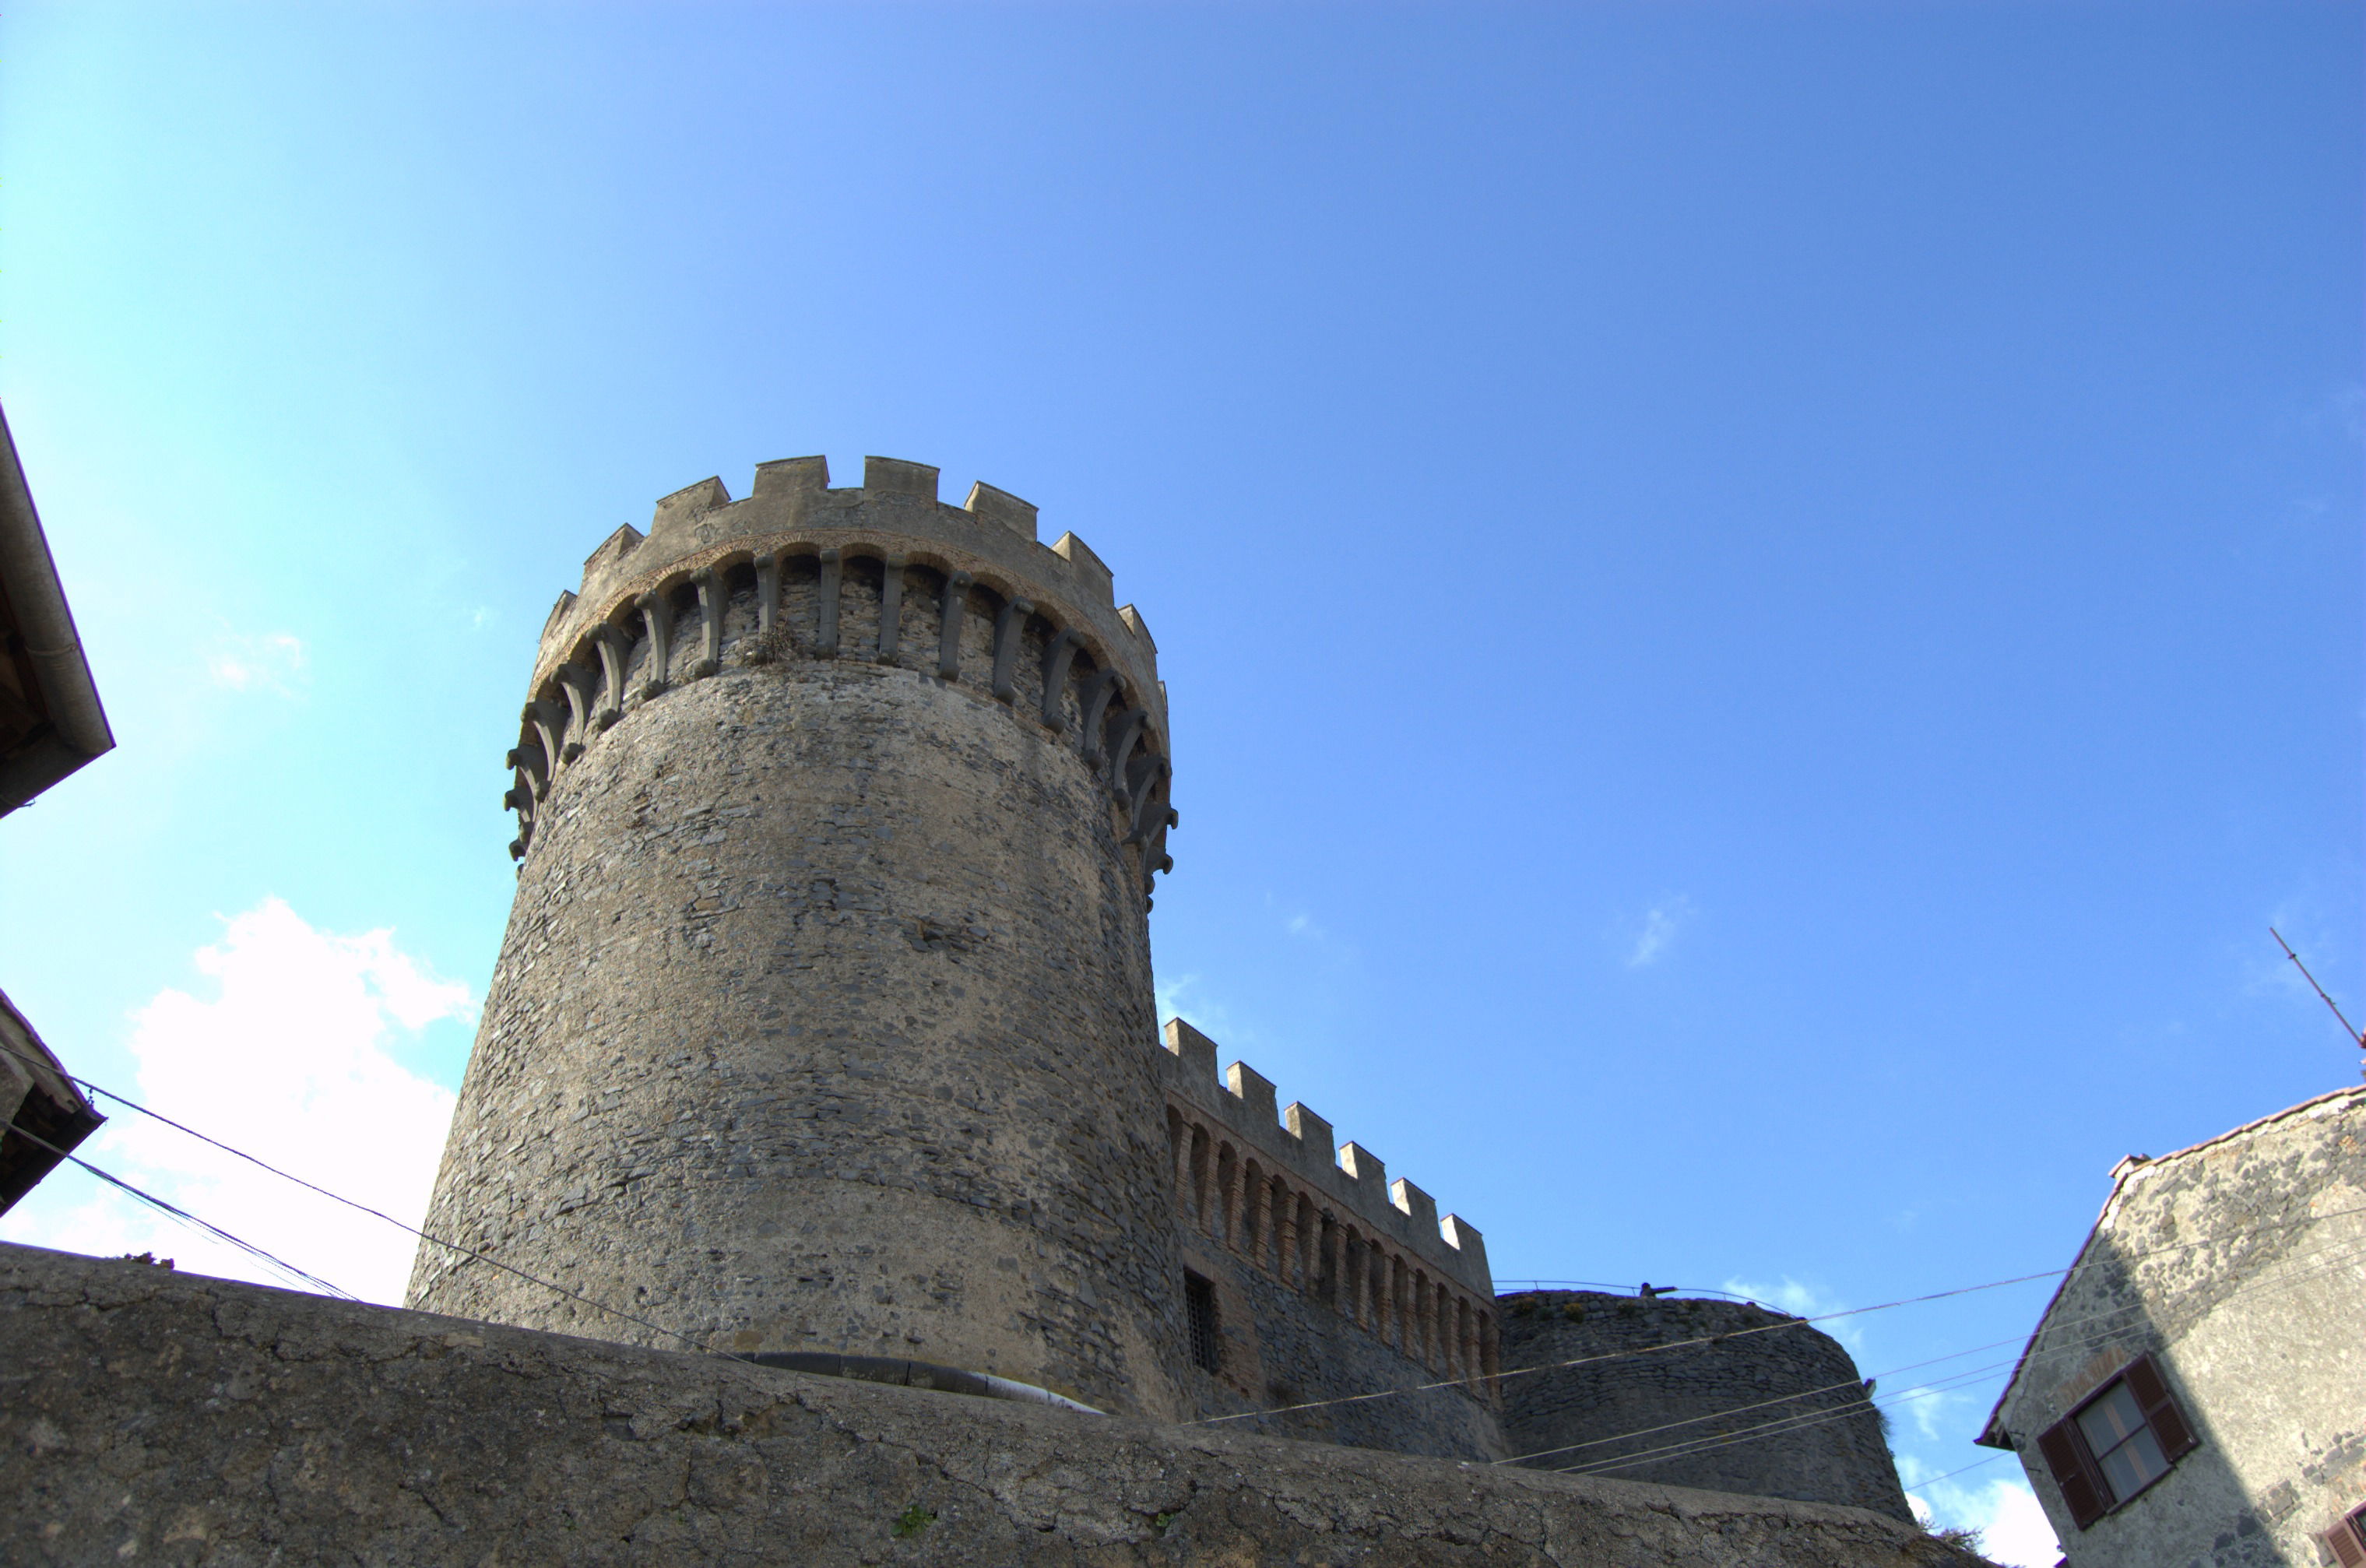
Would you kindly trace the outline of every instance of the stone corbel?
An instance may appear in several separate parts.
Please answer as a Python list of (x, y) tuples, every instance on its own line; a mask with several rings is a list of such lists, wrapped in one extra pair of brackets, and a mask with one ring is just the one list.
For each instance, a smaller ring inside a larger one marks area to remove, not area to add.
[(630, 642), (614, 625), (603, 624), (594, 630), (592, 637), (601, 662), (604, 679), (595, 718), (597, 728), (603, 730), (619, 721), (625, 693), (626, 670), (629, 662)]
[(907, 558), (900, 553), (888, 553), (882, 560), (882, 581), (876, 660), (885, 665), (896, 661), (900, 639), (901, 600)]
[(671, 607), (668, 594), (649, 592), (639, 596), (637, 603), (647, 625), (650, 644), (650, 651), (639, 694), (644, 701), (650, 700), (666, 690), (672, 631)]
[(779, 558), (772, 551), (755, 556), (752, 563), (756, 573), (758, 626), (756, 640), (745, 646), (744, 660), (749, 663), (769, 662), (773, 657), (780, 578)]
[(821, 550), (818, 555), (819, 570), (816, 653), (822, 659), (837, 659), (839, 651), (840, 604), (843, 567), (840, 550), (833, 547)]
[(592, 716), (596, 705), (600, 673), (589, 666), (570, 661), (558, 669), (558, 679), (566, 696), (570, 712), (570, 725), (560, 755), (561, 763), (570, 762), (581, 754), (585, 739), (593, 733)]
[(956, 570), (947, 578), (941, 603), (938, 674), (941, 679), (952, 681), (958, 678), (962, 624), (966, 604), (966, 592), (974, 580), (970, 573)]
[(1155, 828), (1149, 811), (1150, 804), (1159, 784), (1171, 775), (1171, 764), (1163, 757), (1146, 758), (1134, 783), (1129, 811), (1130, 830), (1125, 843), (1143, 842)]
[(546, 795), (549, 784), (548, 757), (539, 750), (538, 743), (528, 743), (511, 749), (505, 758), (505, 764), (525, 776), (534, 798), (538, 799)]
[(1126, 769), (1133, 747), (1146, 722), (1146, 709), (1133, 706), (1111, 720), (1116, 728), (1116, 739), (1110, 750), (1108, 781), (1112, 794), (1121, 801), (1128, 797)]
[(694, 579), (701, 613), (701, 653), (691, 672), (693, 679), (711, 677), (719, 671), (723, 618), (727, 603), (722, 581), (717, 569), (710, 565), (698, 572)]
[(1065, 694), (1069, 669), (1080, 643), (1076, 632), (1063, 628), (1046, 648), (1043, 671), (1042, 715), (1044, 723), (1055, 735), (1063, 730), (1065, 724)]
[(996, 699), (1008, 703), (1013, 700), (1015, 685), (1015, 663), (1019, 647), (1023, 638), (1026, 619), (1033, 611), (1031, 601), (1021, 598), (1008, 601), (997, 615), (995, 631), (995, 646), (991, 691)]
[(1100, 670), (1087, 682), (1083, 694), (1079, 751), (1088, 763), (1098, 762), (1105, 739), (1102, 720), (1109, 703), (1118, 693), (1121, 678), (1115, 670)]
[[(532, 726), (539, 737), (545, 760), (563, 757), (560, 738), (566, 733), (567, 715), (556, 705), (545, 699), (538, 698), (526, 705), (521, 717)], [(544, 793), (555, 779), (556, 764), (550, 763), (552, 778), (546, 780)]]

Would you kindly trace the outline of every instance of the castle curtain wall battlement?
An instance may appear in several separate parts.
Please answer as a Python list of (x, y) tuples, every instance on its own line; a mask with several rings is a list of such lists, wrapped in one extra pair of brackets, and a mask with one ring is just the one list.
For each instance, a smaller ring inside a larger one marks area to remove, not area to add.
[(1381, 1161), (1354, 1143), (1333, 1149), (1331, 1123), (1297, 1103), (1278, 1120), (1273, 1085), (1240, 1062), (1218, 1083), (1216, 1043), (1179, 1019), (1166, 1026), (1166, 1050), (1156, 1053), (1164, 1080), (1174, 1209), (1185, 1267), (1209, 1281), (1216, 1353), (1200, 1366), (1200, 1397), (1215, 1411), (1279, 1410), (1258, 1423), (1259, 1431), (1449, 1457), (1489, 1460), (1504, 1452), (1495, 1419), (1498, 1329), (1482, 1237), (1457, 1216), (1439, 1221), (1434, 1199), (1406, 1180), (1389, 1184)]
[(1446, 1375), (1479, 1378), (1493, 1372), (1493, 1293), (1482, 1234), (1454, 1214), (1440, 1220), (1432, 1196), (1403, 1179), (1389, 1183), (1382, 1161), (1353, 1142), (1332, 1148), (1332, 1123), (1295, 1101), (1278, 1118), (1275, 1085), (1239, 1061), (1218, 1082), (1217, 1044), (1178, 1018), (1166, 1025), (1163, 1061), (1177, 1211), (1185, 1223), (1283, 1281), (1336, 1305), (1341, 1313)]

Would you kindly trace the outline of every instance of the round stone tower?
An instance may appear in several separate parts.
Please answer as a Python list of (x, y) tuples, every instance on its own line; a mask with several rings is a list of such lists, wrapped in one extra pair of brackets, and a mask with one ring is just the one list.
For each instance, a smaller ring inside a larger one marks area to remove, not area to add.
[(580, 594), (563, 594), (544, 632), (512, 761), (520, 884), (430, 1211), (429, 1231), (658, 1326), (662, 1335), (449, 1249), (422, 1245), (408, 1297), (415, 1307), (606, 1338), (736, 1351), (823, 1350), (918, 1359), (1035, 1383), (1101, 1407), (1181, 1417), (1189, 1341), (1169, 1217), (1146, 911), (1169, 824), (1166, 711), (1150, 635), (1081, 541), (1036, 542), (1034, 507), (981, 484), (960, 509), (938, 502), (935, 468), (872, 457), (861, 489), (830, 490), (822, 458), (763, 465), (738, 503), (713, 479), (660, 501), (649, 536), (623, 527), (589, 558)]

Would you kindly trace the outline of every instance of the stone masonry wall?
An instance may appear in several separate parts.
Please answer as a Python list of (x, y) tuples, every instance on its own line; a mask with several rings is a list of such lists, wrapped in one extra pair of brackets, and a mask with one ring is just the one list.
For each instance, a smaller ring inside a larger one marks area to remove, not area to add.
[[(1208, 1411), (1276, 1410), (1254, 1424), (1257, 1430), (1448, 1457), (1493, 1459), (1503, 1451), (1487, 1377), (1496, 1354), (1492, 1288), (1481, 1234), (1454, 1215), (1441, 1223), (1430, 1195), (1403, 1179), (1391, 1185), (1380, 1158), (1353, 1143), (1334, 1150), (1331, 1123), (1298, 1103), (1278, 1120), (1274, 1086), (1240, 1062), (1218, 1083), (1215, 1043), (1178, 1019), (1166, 1025), (1163, 1066), (1176, 1220), (1183, 1234), (1185, 1265), (1217, 1286), (1222, 1357), (1213, 1374), (1195, 1369), (1194, 1386)], [(1387, 1390), (1417, 1390), (1383, 1398), (1326, 1403)]]
[[(1980, 1441), (2016, 1449), (2074, 1568), (2256, 1568), (2327, 1562), (2315, 1538), (2366, 1502), (2366, 1088), (2331, 1093), (2173, 1155), (2124, 1161), (2100, 1221), (2046, 1313)], [(2081, 1530), (2069, 1516), (2036, 1438), (2144, 1353), (2149, 1353), (2199, 1443), (2158, 1481)]]
[(340, 1562), (479, 1568), (513, 1564), (834, 1568), (879, 1563), (1105, 1568), (1126, 1564), (1345, 1565), (1375, 1568), (1980, 1568), (1980, 1561), (1865, 1511), (1459, 1464), (853, 1382), (334, 1301), (25, 1247), (0, 1246), (0, 1505), (7, 1561), (29, 1565), (134, 1562), (209, 1568)]
[[(1101, 1407), (1189, 1416), (1160, 1089), (1155, 1068), (1145, 891), (1166, 823), (1154, 656), (1135, 617), (1068, 604), (1098, 563), (1033, 545), (1031, 507), (941, 508), (931, 470), (874, 463), (877, 495), (780, 484), (733, 508), (712, 483), (664, 502), (646, 545), (604, 545), (547, 634), (519, 748), (520, 886), (432, 1206), (428, 1229), (656, 1325), (653, 1331), (434, 1246), (422, 1248), (410, 1299), (431, 1309), (603, 1337), (738, 1350), (827, 1349), (930, 1360), (1047, 1386)], [(1044, 587), (1012, 581), (1005, 557), (1045, 570)]]
[[(1535, 1291), (1502, 1297), (1505, 1373), (1603, 1356), (1611, 1359), (1503, 1377), (1504, 1428), (1511, 1453), (1541, 1469), (1582, 1468), (1588, 1472), (1729, 1492), (1851, 1505), (1911, 1519), (1875, 1407), (1867, 1402), (1854, 1362), (1836, 1341), (1803, 1322), (1744, 1303), (1675, 1298), (1647, 1300), (1590, 1292)], [(1742, 1336), (1665, 1351), (1653, 1347), (1738, 1333)], [(1759, 1435), (1723, 1442), (1754, 1427)]]

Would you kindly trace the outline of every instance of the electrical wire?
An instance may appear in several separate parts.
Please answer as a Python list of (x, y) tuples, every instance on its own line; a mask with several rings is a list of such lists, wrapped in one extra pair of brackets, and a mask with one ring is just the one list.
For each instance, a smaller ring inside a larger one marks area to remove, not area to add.
[[(92, 1094), (101, 1096), (319, 1195), (402, 1229), (415, 1236), (503, 1271), (570, 1300), (610, 1314), (664, 1337), (678, 1339), (700, 1354), (709, 1353), (709, 1348), (682, 1331), (670, 1329), (532, 1274), (467, 1246), (442, 1238), (367, 1205), (344, 1197), (282, 1169), (91, 1081), (58, 1068), (60, 1074)], [(109, 1176), (62, 1150), (54, 1151), (170, 1213), (181, 1213)], [(32, 1064), (37, 1059), (2, 1044), (0, 1052)], [(330, 1286), (331, 1293), (358, 1300)], [(22, 1133), (22, 1128), (10, 1127), (11, 1131)], [(294, 1270), (307, 1280), (314, 1278)], [(36, 1063), (48, 1067), (52, 1064)]]
[(165, 1201), (19, 1126), (10, 1124), (6, 1130), (42, 1147), (180, 1223), (250, 1255), (287, 1278), (334, 1296), (354, 1302), (360, 1299), (329, 1281), (287, 1262), (265, 1249)]

